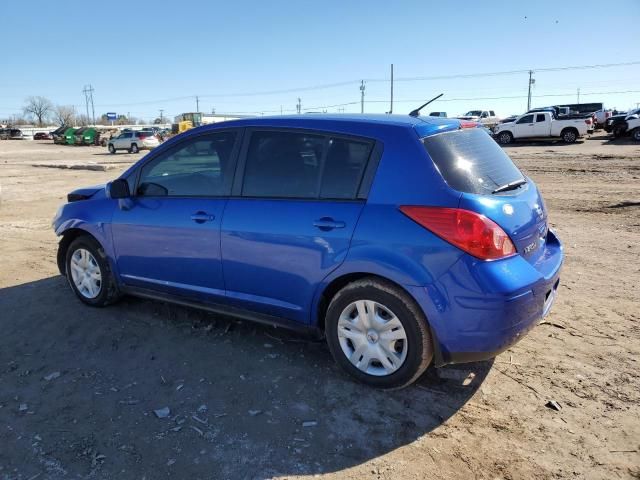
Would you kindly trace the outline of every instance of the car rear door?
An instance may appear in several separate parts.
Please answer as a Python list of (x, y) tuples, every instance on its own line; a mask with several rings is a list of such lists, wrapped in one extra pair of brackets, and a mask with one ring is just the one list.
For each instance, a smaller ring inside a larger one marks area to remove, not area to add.
[(235, 306), (304, 323), (309, 323), (309, 311), (316, 285), (342, 263), (348, 251), (354, 229), (365, 202), (366, 178), (370, 178), (375, 144), (372, 140), (293, 130), (254, 129), (246, 133), (232, 197), (228, 202), (222, 224), (221, 245), (227, 300)]
[(240, 143), (238, 130), (230, 129), (190, 136), (178, 144), (149, 155), (150, 159), (138, 169), (132, 198), (120, 202), (113, 215), (112, 228), (118, 271), (124, 283), (129, 286), (190, 297), (200, 300), (213, 301), (224, 297), (224, 286), (220, 256), (220, 226), (225, 205), (231, 190), (234, 168)]

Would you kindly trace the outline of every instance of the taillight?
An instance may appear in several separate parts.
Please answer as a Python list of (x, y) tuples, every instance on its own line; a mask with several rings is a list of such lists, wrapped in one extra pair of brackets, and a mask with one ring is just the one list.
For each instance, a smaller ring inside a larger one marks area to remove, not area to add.
[(460, 122), (460, 127), (461, 129), (470, 128), (476, 128), (480, 125), (478, 122), (462, 120)]
[(586, 119), (585, 122), (587, 125), (591, 125), (592, 121), (591, 119)]
[(493, 260), (508, 257), (516, 254), (516, 248), (509, 237), (500, 226), (483, 215), (467, 210), (455, 208), (427, 207), (423, 206), (401, 206), (399, 210), (417, 223), (443, 239), (473, 256), (485, 260)]

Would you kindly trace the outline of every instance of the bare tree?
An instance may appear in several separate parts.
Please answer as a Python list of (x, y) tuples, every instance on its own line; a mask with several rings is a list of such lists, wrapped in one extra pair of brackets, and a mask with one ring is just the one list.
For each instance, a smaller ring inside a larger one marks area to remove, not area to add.
[(75, 120), (76, 120), (77, 125), (82, 126), (86, 126), (90, 124), (91, 123), (91, 119), (87, 116), (83, 114), (81, 114), (76, 116)]
[(25, 106), (23, 108), (25, 115), (30, 115), (34, 116), (37, 120), (38, 126), (43, 126), (44, 121), (45, 121), (52, 110), (53, 106), (51, 102), (46, 98), (41, 96), (32, 96), (27, 98)]
[(76, 115), (74, 106), (57, 105), (54, 110), (54, 118), (56, 122), (62, 126), (70, 126), (74, 124)]

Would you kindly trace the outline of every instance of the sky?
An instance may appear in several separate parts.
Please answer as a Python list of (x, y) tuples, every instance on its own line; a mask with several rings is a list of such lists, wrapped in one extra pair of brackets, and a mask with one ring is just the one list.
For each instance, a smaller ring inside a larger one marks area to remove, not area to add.
[[(640, 52), (637, 38), (640, 15), (640, 0), (617, 0), (614, 8), (602, 0), (470, 1), (423, 0), (401, 1), (372, 0), (276, 1), (169, 1), (137, 2), (114, 0), (98, 4), (32, 0), (5, 2), (0, 10), (0, 31), (5, 45), (0, 56), (0, 120), (21, 113), (26, 97), (40, 94), (58, 105), (75, 105), (78, 112), (85, 113), (84, 85), (93, 86), (96, 117), (109, 111), (151, 120), (162, 113), (166, 117), (196, 110), (196, 95), (200, 112), (255, 114), (295, 113), (299, 97), (303, 111), (361, 112), (361, 80), (365, 80), (365, 113), (382, 113), (390, 110), (390, 64), (394, 63), (394, 113), (405, 113), (442, 92), (444, 97), (425, 108), (429, 111), (446, 111), (451, 117), (473, 109), (491, 109), (501, 116), (523, 113), (527, 106), (528, 70), (535, 70), (532, 107), (577, 102), (579, 88), (581, 102), (604, 102), (608, 108), (628, 109), (640, 101)], [(542, 69), (622, 63), (634, 65), (549, 71)], [(475, 75), (515, 71), (509, 74)]]

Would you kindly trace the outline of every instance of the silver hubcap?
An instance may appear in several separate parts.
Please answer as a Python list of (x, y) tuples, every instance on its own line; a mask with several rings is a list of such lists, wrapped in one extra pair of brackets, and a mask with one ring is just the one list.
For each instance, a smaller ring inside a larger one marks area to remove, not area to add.
[(569, 132), (565, 134), (565, 140), (569, 142), (571, 142), (575, 140), (575, 135), (573, 132)]
[(79, 248), (72, 254), (70, 265), (72, 281), (82, 296), (91, 299), (97, 297), (100, 292), (102, 284), (102, 280), (100, 268), (94, 256), (87, 249)]
[(502, 142), (503, 143), (509, 143), (510, 139), (510, 136), (506, 133), (501, 136)]
[(406, 359), (408, 347), (406, 333), (402, 324), (395, 314), (382, 304), (369, 300), (359, 300), (348, 305), (341, 314), (338, 323), (338, 338), (342, 351), (352, 364), (362, 371), (370, 375), (381, 376), (390, 375), (399, 369)]

